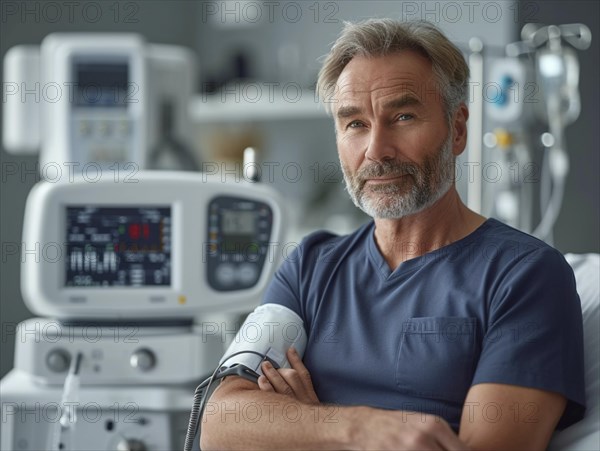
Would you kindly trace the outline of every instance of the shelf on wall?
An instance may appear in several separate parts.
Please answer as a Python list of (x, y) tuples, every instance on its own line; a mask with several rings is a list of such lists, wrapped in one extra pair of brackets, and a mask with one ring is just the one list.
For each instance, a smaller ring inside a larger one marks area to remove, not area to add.
[(253, 121), (269, 121), (303, 119), (326, 119), (327, 115), (323, 106), (318, 100), (314, 91), (310, 90), (299, 90), (292, 86), (285, 89), (276, 89), (266, 84), (255, 83), (257, 84), (236, 85), (214, 94), (203, 94), (197, 95), (191, 100), (189, 109), (191, 120), (196, 123), (238, 122)]

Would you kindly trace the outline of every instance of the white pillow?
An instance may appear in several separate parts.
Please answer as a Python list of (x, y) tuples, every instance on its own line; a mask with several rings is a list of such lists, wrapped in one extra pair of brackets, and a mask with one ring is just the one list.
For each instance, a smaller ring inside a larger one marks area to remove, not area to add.
[(549, 450), (585, 450), (596, 451), (600, 450), (600, 254), (586, 254), (582, 255), (568, 254), (564, 256), (573, 268), (577, 285), (577, 290), (581, 300), (583, 317), (586, 399), (587, 407), (584, 419), (565, 429), (555, 433), (549, 445)]

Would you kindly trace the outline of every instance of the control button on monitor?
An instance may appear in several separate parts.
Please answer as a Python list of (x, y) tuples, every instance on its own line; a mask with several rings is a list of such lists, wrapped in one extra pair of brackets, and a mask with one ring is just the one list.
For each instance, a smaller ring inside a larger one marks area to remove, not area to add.
[(98, 129), (101, 135), (108, 136), (111, 132), (111, 124), (107, 123), (109, 122), (104, 121), (99, 124)]
[(67, 371), (70, 365), (70, 355), (67, 350), (61, 349), (52, 349), (48, 354), (46, 358), (46, 364), (49, 369), (54, 372), (59, 373)]
[(220, 264), (216, 270), (216, 277), (219, 283), (225, 286), (231, 285), (234, 281), (235, 277), (235, 270), (233, 265), (229, 264)]
[(83, 135), (90, 135), (92, 131), (92, 128), (89, 122), (85, 121), (81, 121), (79, 125), (80, 134)]
[(119, 132), (123, 135), (128, 135), (131, 131), (131, 127), (129, 121), (122, 120), (119, 124)]
[(255, 265), (247, 263), (240, 265), (237, 275), (240, 282), (242, 282), (244, 285), (249, 284), (253, 284), (256, 280), (258, 275), (258, 271)]
[(119, 442), (116, 447), (117, 451), (145, 451), (148, 449), (146, 445), (143, 441), (137, 439), (129, 438), (122, 438)]
[(156, 362), (156, 358), (154, 353), (148, 349), (139, 349), (132, 354), (130, 358), (130, 364), (132, 367), (144, 372), (151, 370), (155, 366)]

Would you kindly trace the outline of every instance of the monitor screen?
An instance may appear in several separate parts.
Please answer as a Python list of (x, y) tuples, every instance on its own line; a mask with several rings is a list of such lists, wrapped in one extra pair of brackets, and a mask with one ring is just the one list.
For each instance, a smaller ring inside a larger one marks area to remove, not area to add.
[(75, 65), (75, 74), (76, 80), (74, 92), (74, 102), (75, 106), (100, 107), (125, 107), (132, 99), (128, 97), (129, 71), (129, 65), (126, 63), (79, 63)]
[(65, 287), (131, 287), (170, 286), (171, 280), (171, 208), (162, 206), (152, 207), (102, 207), (70, 206), (66, 209), (66, 230)]
[(223, 209), (221, 213), (222, 219), (222, 228), (224, 234), (245, 235), (253, 236), (256, 232), (256, 225), (257, 213), (253, 211), (240, 211)]
[(247, 252), (258, 247), (256, 240), (257, 230), (257, 221), (258, 215), (256, 211), (244, 211), (225, 209), (221, 209), (221, 221), (222, 237), (221, 250), (225, 253), (234, 253)]

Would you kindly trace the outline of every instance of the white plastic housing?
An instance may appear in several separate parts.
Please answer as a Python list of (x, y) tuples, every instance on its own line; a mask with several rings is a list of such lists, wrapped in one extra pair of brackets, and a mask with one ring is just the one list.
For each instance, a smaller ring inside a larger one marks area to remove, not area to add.
[(7, 152), (15, 154), (37, 154), (40, 144), (40, 103), (41, 89), (39, 77), (40, 69), (40, 50), (38, 46), (19, 45), (8, 50), (4, 58), (3, 121), (3, 147)]
[(194, 134), (192, 122), (188, 111), (190, 101), (195, 94), (198, 69), (197, 55), (192, 51), (184, 47), (164, 44), (147, 44), (146, 48), (147, 74), (147, 80), (150, 92), (146, 100), (149, 127), (147, 137), (148, 152), (152, 150), (159, 144), (161, 137), (161, 112), (162, 102), (167, 100), (173, 104), (173, 135), (190, 149), (194, 147), (191, 138)]
[[(174, 385), (194, 382), (213, 370), (221, 355), (223, 349), (221, 337), (217, 334), (208, 335), (190, 327), (181, 326), (159, 327), (147, 327), (116, 325), (101, 326), (97, 325), (73, 326), (45, 318), (31, 318), (19, 324), (16, 331), (15, 368), (28, 374), (34, 375), (46, 385), (64, 385), (67, 370), (56, 372), (48, 365), (48, 361), (53, 352), (59, 351), (67, 356), (71, 362), (79, 352), (82, 356), (80, 372), (81, 385), (138, 385), (159, 384)], [(154, 358), (153, 366), (145, 370), (131, 366), (131, 358), (139, 350), (150, 352)]]
[[(57, 318), (104, 318), (108, 319), (129, 318), (193, 318), (213, 312), (245, 312), (256, 306), (282, 255), (282, 232), (284, 228), (283, 204), (278, 194), (268, 186), (243, 181), (225, 183), (217, 176), (188, 172), (146, 171), (115, 181), (112, 172), (94, 183), (79, 178), (63, 183), (40, 182), (32, 189), (26, 204), (23, 232), (21, 272), (21, 291), (26, 304), (35, 314)], [(65, 287), (66, 257), (66, 207), (80, 205), (102, 207), (136, 206), (166, 206), (171, 208), (171, 285), (150, 287)], [(209, 202), (215, 197), (224, 195), (265, 202), (272, 210), (273, 220), (268, 254), (256, 284), (249, 289), (230, 291), (216, 291), (207, 283), (205, 255), (207, 247), (207, 210)]]
[[(47, 93), (41, 104), (42, 147), (40, 153), (40, 168), (44, 177), (44, 167), (51, 165), (57, 165), (64, 169), (65, 163), (77, 162), (83, 165), (88, 162), (98, 161), (98, 156), (87, 154), (88, 146), (80, 144), (94, 138), (88, 136), (79, 129), (83, 122), (96, 123), (105, 122), (114, 130), (120, 122), (127, 122), (132, 137), (123, 150), (123, 155), (118, 155), (109, 142), (105, 143), (106, 160), (133, 162), (140, 168), (144, 168), (146, 159), (148, 122), (146, 100), (148, 94), (145, 43), (139, 35), (126, 33), (55, 33), (47, 36), (41, 43), (41, 71), (40, 75), (42, 91)], [(129, 90), (126, 101), (127, 105), (126, 111), (114, 107), (74, 108), (72, 100), (75, 80), (74, 69), (75, 61), (84, 61), (92, 63), (100, 63), (126, 62), (128, 69)], [(103, 147), (100, 141), (97, 146)]]

